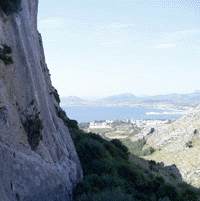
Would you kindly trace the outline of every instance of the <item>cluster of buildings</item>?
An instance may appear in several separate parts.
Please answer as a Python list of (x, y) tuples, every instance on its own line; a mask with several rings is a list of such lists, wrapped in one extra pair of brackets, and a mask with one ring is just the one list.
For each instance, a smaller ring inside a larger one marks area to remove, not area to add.
[[(152, 126), (160, 124), (164, 124), (169, 123), (170, 120), (135, 120), (131, 119), (129, 120), (123, 120), (119, 121), (122, 122), (122, 125), (118, 124), (117, 127), (122, 127), (120, 126), (127, 127), (134, 127), (143, 128), (147, 126)], [(108, 128), (112, 128), (116, 126), (115, 121), (109, 120), (104, 120), (106, 121), (94, 122), (90, 122), (89, 127), (89, 129), (97, 129)]]

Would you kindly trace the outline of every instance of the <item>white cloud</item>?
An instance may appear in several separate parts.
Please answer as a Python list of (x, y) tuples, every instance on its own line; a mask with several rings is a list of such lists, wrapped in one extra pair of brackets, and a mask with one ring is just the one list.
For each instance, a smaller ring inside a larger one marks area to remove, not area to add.
[(169, 44), (171, 43), (167, 44), (160, 44), (153, 47), (154, 48), (158, 48), (156, 49), (163, 48), (171, 48), (177, 46), (174, 44)]

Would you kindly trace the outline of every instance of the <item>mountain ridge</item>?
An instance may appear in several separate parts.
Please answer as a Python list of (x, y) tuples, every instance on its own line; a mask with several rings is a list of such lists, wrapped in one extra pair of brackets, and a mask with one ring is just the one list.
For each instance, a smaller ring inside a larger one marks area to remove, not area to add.
[(94, 100), (90, 100), (82, 99), (76, 96), (61, 97), (62, 102), (61, 104), (65, 106), (70, 105), (78, 105), (76, 104), (83, 105), (109, 105), (113, 104), (114, 105), (118, 105), (116, 104), (123, 106), (123, 105), (140, 104), (170, 104), (180, 106), (196, 107), (200, 102), (200, 90), (199, 90), (189, 94), (181, 94), (175, 93), (163, 95), (143, 96), (144, 97), (136, 96), (131, 93), (120, 94), (111, 96), (104, 98)]

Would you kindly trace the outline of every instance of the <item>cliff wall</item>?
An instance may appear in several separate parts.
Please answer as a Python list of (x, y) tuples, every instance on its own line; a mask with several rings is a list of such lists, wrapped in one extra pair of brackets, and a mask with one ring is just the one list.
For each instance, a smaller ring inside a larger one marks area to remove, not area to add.
[[(32, 201), (71, 200), (72, 190), (76, 183), (82, 179), (82, 169), (67, 127), (64, 124), (62, 119), (58, 117), (57, 112), (59, 108), (59, 104), (54, 95), (55, 91), (51, 83), (49, 71), (45, 62), (42, 39), (37, 29), (37, 20), (38, 0), (31, 1), (29, 0), (22, 0), (22, 9), (19, 13), (7, 16), (0, 10), (0, 44), (5, 44), (12, 47), (12, 57), (15, 64), (7, 65), (0, 59), (0, 200), (7, 201), (19, 200)], [(37, 146), (31, 146), (27, 136), (28, 134), (25, 125), (29, 125), (29, 132), (35, 132), (34, 128), (30, 126), (30, 118), (32, 122), (37, 122), (38, 118), (42, 120), (41, 133), (42, 137)]]

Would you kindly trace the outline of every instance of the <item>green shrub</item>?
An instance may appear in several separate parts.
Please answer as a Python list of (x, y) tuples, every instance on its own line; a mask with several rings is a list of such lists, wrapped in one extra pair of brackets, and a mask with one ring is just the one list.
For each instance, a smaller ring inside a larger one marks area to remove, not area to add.
[(99, 175), (106, 174), (110, 174), (114, 175), (116, 173), (114, 161), (112, 159), (111, 161), (103, 158), (102, 159), (98, 159), (92, 160), (89, 166), (89, 170), (88, 168), (87, 173), (88, 174), (94, 173)]
[(85, 139), (83, 138), (87, 138), (87, 135), (84, 131), (80, 130), (72, 130), (74, 131), (70, 132), (72, 138), (75, 146), (77, 149), (79, 141)]
[[(111, 198), (115, 200), (121, 200), (120, 197), (121, 195), (126, 201), (127, 195), (130, 199), (132, 195), (129, 195), (121, 189), (127, 189), (125, 190), (132, 189), (126, 180), (116, 178), (112, 176), (106, 174), (106, 175), (99, 176), (96, 174), (90, 174), (92, 175), (85, 176), (84, 180), (78, 184), (74, 190), (73, 195), (74, 200), (96, 200), (97, 198), (103, 201), (104, 200), (110, 200)], [(109, 193), (113, 191), (120, 191), (120, 194), (116, 193), (115, 197)], [(105, 198), (104, 192), (107, 192), (107, 196)]]
[(142, 184), (140, 183), (143, 183), (143, 178), (141, 170), (136, 165), (132, 164), (124, 163), (120, 163), (122, 164), (119, 164), (118, 168), (117, 168), (119, 176), (125, 179), (130, 183), (132, 183), (133, 186), (136, 187)]
[(85, 173), (87, 173), (87, 169), (89, 165), (90, 166), (91, 161), (95, 159), (99, 159), (105, 158), (109, 159), (111, 157), (109, 153), (101, 143), (96, 140), (88, 138), (86, 138), (84, 139), (79, 141), (78, 144), (77, 146), (76, 144), (76, 149), (78, 153), (79, 157), (80, 160), (83, 167), (84, 170), (85, 168)]
[(60, 98), (58, 93), (56, 89), (54, 90), (56, 91), (50, 92), (50, 95), (54, 95), (55, 98), (59, 105), (60, 101)]
[(155, 149), (152, 147), (146, 148), (148, 149), (143, 150), (143, 148), (145, 145), (147, 141), (146, 139), (140, 139), (136, 141), (133, 142), (128, 139), (123, 139), (121, 140), (128, 148), (129, 152), (135, 155), (136, 156), (145, 156), (150, 155), (155, 152)]
[(168, 198), (170, 197), (163, 197), (165, 198), (161, 198), (157, 201), (172, 201)]
[(184, 199), (182, 200), (187, 201), (195, 201), (199, 200), (198, 195), (198, 193), (199, 189), (197, 189), (188, 185), (188, 184), (184, 182), (184, 183), (179, 184), (179, 186), (181, 189), (181, 194)]
[(184, 200), (191, 201), (198, 201), (199, 199), (198, 200), (197, 192), (196, 192), (193, 190), (188, 188), (187, 189), (186, 188), (182, 194), (183, 198), (184, 196)]
[(5, 54), (12, 54), (12, 48), (9, 46), (5, 44), (2, 45), (3, 47), (2, 53)]
[(15, 196), (16, 200), (19, 201), (20, 199), (20, 197), (18, 193), (16, 193)]
[(131, 153), (137, 156), (139, 156), (143, 155), (143, 153), (142, 149), (146, 143), (146, 140), (144, 139), (140, 139), (137, 141), (132, 142), (125, 140), (122, 141), (128, 146), (128, 147)]
[(78, 123), (76, 120), (72, 120), (67, 117), (65, 111), (63, 111), (60, 107), (58, 110), (58, 107), (55, 107), (56, 109), (57, 116), (62, 119), (64, 123), (69, 129), (70, 130), (79, 130)]
[(0, 0), (0, 8), (8, 15), (21, 11), (21, 0)]
[(190, 141), (185, 144), (187, 146), (185, 147), (192, 148), (193, 147), (192, 142), (193, 141)]
[(89, 138), (99, 141), (99, 142), (105, 144), (103, 143), (108, 142), (99, 135), (91, 132), (85, 135), (87, 136), (85, 137)]
[(150, 155), (155, 152), (155, 149), (152, 147), (150, 147), (146, 149), (141, 153), (143, 157), (144, 156)]
[(29, 115), (26, 117), (26, 121), (23, 123), (25, 131), (26, 131), (28, 137), (28, 141), (30, 145), (32, 150), (35, 150), (37, 146), (38, 146), (41, 139), (42, 139), (42, 135), (41, 132), (43, 128), (42, 121), (39, 117), (39, 112), (38, 112), (34, 115)]
[(139, 191), (144, 193), (150, 197), (155, 196), (156, 198), (156, 194), (159, 188), (164, 185), (165, 182), (163, 178), (161, 177), (155, 177), (155, 178), (147, 182), (144, 182), (144, 184), (138, 187)]
[(83, 194), (79, 199), (79, 201), (133, 201), (133, 200), (132, 196), (128, 194), (125, 194), (119, 189), (112, 190), (114, 189), (110, 190), (106, 190), (100, 193), (96, 194), (92, 193), (88, 194)]
[(176, 187), (173, 185), (168, 183), (163, 185), (158, 189), (157, 193), (157, 197), (159, 198), (163, 198), (168, 197), (171, 201), (175, 201), (180, 200), (180, 198), (179, 200), (180, 196), (178, 192), (177, 187)]
[(105, 148), (108, 150), (112, 157), (117, 159), (122, 160), (122, 159), (124, 160), (128, 160), (129, 153), (127, 152), (125, 152), (121, 149), (117, 147), (112, 143), (108, 142), (110, 141), (106, 141), (103, 143)]
[(124, 145), (123, 145), (121, 141), (117, 139), (112, 139), (114, 140), (109, 141), (113, 144), (123, 152), (123, 157), (126, 159), (128, 159), (129, 152), (127, 147)]
[(13, 62), (13, 58), (12, 57), (7, 55), (7, 54), (11, 54), (12, 52), (12, 48), (9, 46), (5, 44), (2, 45), (3, 49), (0, 49), (0, 59), (5, 63), (3, 64), (7, 65), (15, 63)]
[(78, 122), (75, 120), (68, 119), (68, 123), (66, 124), (70, 129), (74, 129), (77, 130), (78, 128)]
[(30, 103), (30, 105), (34, 105), (35, 101), (34, 98)]

